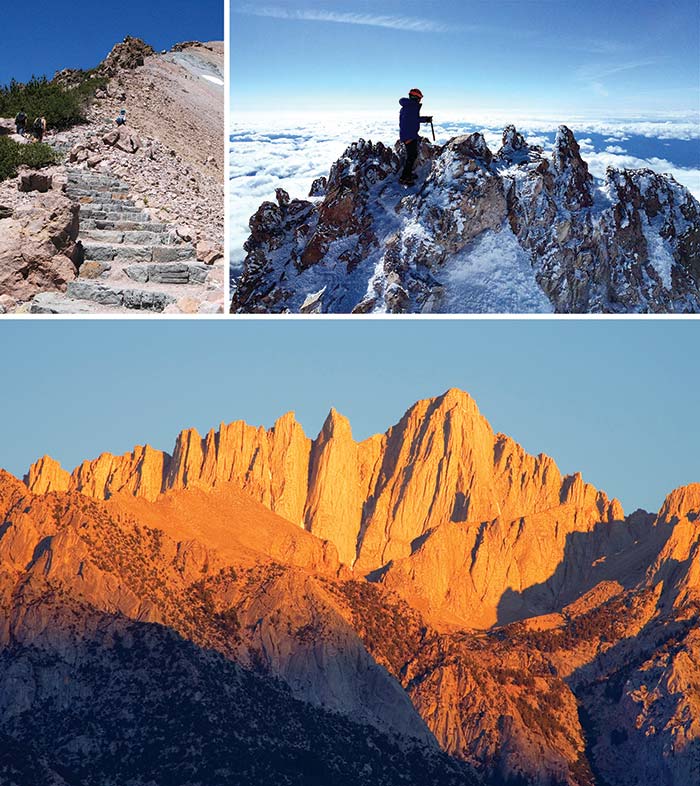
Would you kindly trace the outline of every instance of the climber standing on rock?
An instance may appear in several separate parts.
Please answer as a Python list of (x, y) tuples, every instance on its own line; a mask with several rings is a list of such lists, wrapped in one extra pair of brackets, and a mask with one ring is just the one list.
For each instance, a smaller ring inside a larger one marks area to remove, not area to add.
[(126, 110), (122, 109), (116, 119), (116, 124), (117, 126), (121, 126), (126, 124)]
[(414, 88), (409, 91), (408, 98), (401, 98), (399, 102), (401, 107), (399, 120), (400, 128), (400, 139), (406, 150), (406, 161), (398, 182), (404, 185), (412, 185), (416, 182), (413, 168), (418, 156), (419, 132), (421, 123), (432, 123), (432, 116), (421, 116), (420, 112), (423, 95), (419, 88)]

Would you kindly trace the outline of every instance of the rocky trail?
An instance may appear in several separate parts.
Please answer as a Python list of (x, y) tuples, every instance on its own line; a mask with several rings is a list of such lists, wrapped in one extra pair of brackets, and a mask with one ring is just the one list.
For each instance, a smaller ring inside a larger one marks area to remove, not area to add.
[[(47, 292), (36, 295), (30, 306), (31, 313), (82, 313), (130, 310), (134, 309), (161, 312), (179, 301), (190, 310), (216, 312), (218, 305), (217, 288), (206, 286), (211, 267), (197, 261), (194, 247), (189, 243), (182, 242), (174, 227), (154, 222), (145, 210), (137, 206), (125, 183), (111, 176), (77, 168), (68, 168), (67, 173), (68, 180), (65, 191), (68, 197), (79, 205), (80, 229), (78, 239), (82, 246), (84, 257), (80, 264), (77, 279), (68, 283), (66, 292)], [(213, 292), (217, 299), (213, 302), (207, 298)], [(182, 303), (186, 297), (190, 303)]]
[[(223, 43), (219, 42), (175, 44), (170, 52), (155, 53), (145, 42), (126, 36), (96, 69), (107, 80), (85, 107), (85, 121), (62, 130), (50, 128), (43, 141), (58, 152), (58, 163), (38, 170), (21, 167), (16, 177), (0, 183), (0, 313), (68, 314), (77, 313), (222, 313), (224, 292), (223, 233)], [(85, 79), (86, 73), (67, 69), (53, 78), (69, 88)], [(22, 145), (29, 142), (15, 134), (12, 120), (0, 118), (0, 130)], [(115, 117), (125, 110), (127, 123), (116, 127)]]

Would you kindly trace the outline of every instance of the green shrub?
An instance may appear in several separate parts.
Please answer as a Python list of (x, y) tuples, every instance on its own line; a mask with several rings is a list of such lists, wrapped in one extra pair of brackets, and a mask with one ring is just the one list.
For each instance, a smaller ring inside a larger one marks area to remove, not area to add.
[(18, 167), (25, 164), (34, 170), (58, 162), (58, 154), (50, 146), (41, 143), (21, 144), (0, 135), (0, 182), (16, 176)]
[(25, 84), (12, 80), (9, 85), (0, 88), (0, 117), (14, 118), (19, 111), (23, 109), (27, 116), (27, 128), (30, 130), (35, 118), (41, 116), (45, 117), (49, 128), (61, 130), (85, 121), (85, 110), (97, 89), (105, 87), (108, 80), (104, 77), (96, 76), (94, 72), (84, 72), (76, 86), (67, 88), (57, 82), (48, 80), (44, 77), (34, 77)]

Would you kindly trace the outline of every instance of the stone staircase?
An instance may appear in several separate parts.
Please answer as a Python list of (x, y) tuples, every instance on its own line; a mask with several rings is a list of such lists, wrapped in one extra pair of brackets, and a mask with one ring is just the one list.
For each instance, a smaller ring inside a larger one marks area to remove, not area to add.
[(65, 293), (47, 292), (36, 295), (30, 306), (30, 313), (112, 313), (139, 310), (159, 312), (183, 298), (208, 304), (209, 310), (216, 308), (206, 282), (212, 268), (197, 261), (193, 245), (183, 242), (167, 225), (153, 222), (148, 214), (130, 199), (128, 186), (115, 178), (88, 169), (68, 169), (67, 196), (80, 204), (80, 227), (79, 238), (84, 250), (84, 260), (80, 265), (78, 278), (69, 282)]

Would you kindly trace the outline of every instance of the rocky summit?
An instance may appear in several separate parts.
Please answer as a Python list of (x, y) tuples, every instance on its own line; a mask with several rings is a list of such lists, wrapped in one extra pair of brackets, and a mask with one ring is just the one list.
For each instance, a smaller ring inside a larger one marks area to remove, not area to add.
[(2, 783), (172, 784), (431, 784), (559, 786), (683, 786), (698, 782), (700, 733), (700, 569), (700, 483), (672, 490), (658, 513), (624, 513), (620, 503), (575, 474), (563, 476), (550, 456), (529, 454), (508, 436), (494, 432), (469, 395), (456, 389), (415, 404), (387, 432), (356, 442), (349, 421), (332, 409), (318, 436), (309, 439), (291, 412), (267, 429), (236, 421), (201, 435), (191, 428), (179, 434), (171, 453), (143, 445), (122, 456), (105, 453), (69, 471), (47, 455), (33, 464), (22, 481), (0, 471), (0, 734)]
[(571, 129), (559, 126), (551, 156), (526, 141), (513, 125), (504, 129), (501, 148), (493, 153), (479, 132), (454, 138), (441, 147), (422, 140), (416, 185), (405, 189), (397, 183), (400, 147), (362, 141), (352, 144), (332, 167), (328, 178), (314, 180), (309, 200), (293, 199), (279, 188), (276, 202), (264, 202), (251, 219), (243, 270), (233, 282), (231, 312), (376, 313), (568, 312), (575, 313), (700, 313), (700, 203), (671, 177), (648, 170), (608, 170), (604, 182), (593, 180)]

